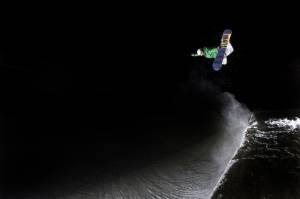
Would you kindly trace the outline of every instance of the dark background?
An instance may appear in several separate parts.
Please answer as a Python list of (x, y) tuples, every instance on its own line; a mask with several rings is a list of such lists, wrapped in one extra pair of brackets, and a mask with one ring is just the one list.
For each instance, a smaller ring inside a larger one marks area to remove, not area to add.
[[(299, 32), (296, 13), (290, 9), (282, 8), (276, 10), (254, 5), (238, 5), (239, 9), (205, 5), (201, 6), (194, 4), (192, 9), (167, 7), (160, 5), (125, 5), (121, 5), (109, 7), (79, 8), (66, 7), (49, 11), (46, 5), (37, 12), (27, 12), (17, 15), (18, 11), (12, 12), (6, 16), (6, 26), (2, 28), (1, 45), (0, 89), (1, 95), (1, 145), (3, 149), (3, 183), (5, 190), (14, 191), (35, 186), (40, 179), (45, 179), (63, 167), (92, 158), (95, 154), (103, 156), (104, 163), (121, 152), (125, 153), (143, 149), (140, 145), (151, 144), (155, 147), (155, 138), (150, 138), (141, 133), (141, 129), (147, 131), (158, 126), (164, 126), (169, 117), (174, 124), (180, 122), (188, 124), (200, 115), (204, 115), (209, 110), (217, 108), (211, 99), (215, 98), (211, 92), (208, 98), (204, 92), (196, 94), (185, 91), (192, 71), (201, 71), (207, 80), (213, 82), (218, 90), (227, 91), (233, 94), (239, 102), (244, 103), (250, 110), (263, 109), (294, 109), (299, 108), (300, 79)], [(190, 54), (200, 47), (218, 45), (222, 31), (227, 28), (233, 29), (232, 40), (235, 51), (229, 58), (229, 64), (218, 73), (210, 70), (211, 60), (190, 58)], [(89, 152), (97, 150), (94, 155)], [(100, 145), (95, 149), (94, 144)]]

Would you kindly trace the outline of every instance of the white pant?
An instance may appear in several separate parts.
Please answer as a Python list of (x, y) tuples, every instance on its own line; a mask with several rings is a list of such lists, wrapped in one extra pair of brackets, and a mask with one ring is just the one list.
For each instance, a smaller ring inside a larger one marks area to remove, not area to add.
[(224, 65), (228, 64), (227, 63), (227, 56), (229, 56), (234, 50), (231, 44), (232, 43), (228, 43), (227, 47), (225, 51), (225, 55), (223, 60), (222, 63)]

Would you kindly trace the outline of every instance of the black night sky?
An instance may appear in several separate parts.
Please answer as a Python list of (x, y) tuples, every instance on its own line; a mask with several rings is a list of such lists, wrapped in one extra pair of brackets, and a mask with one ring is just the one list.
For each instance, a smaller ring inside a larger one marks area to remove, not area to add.
[[(186, 90), (192, 70), (202, 71), (204, 76), (215, 83), (220, 92), (231, 92), (239, 102), (245, 104), (251, 111), (258, 110), (298, 109), (300, 105), (300, 80), (299, 29), (296, 16), (287, 16), (275, 11), (271, 14), (264, 9), (246, 12), (246, 8), (227, 11), (222, 15), (222, 9), (214, 12), (211, 7), (200, 7), (194, 6), (193, 10), (183, 9), (160, 9), (155, 6), (126, 10), (122, 7), (109, 11), (104, 8), (82, 11), (78, 10), (68, 13), (63, 10), (53, 12), (41, 10), (37, 13), (28, 13), (18, 16), (12, 14), (7, 17), (7, 27), (2, 28), (0, 50), (1, 138), (3, 169), (3, 190), (8, 193), (34, 189), (41, 180), (45, 180), (72, 165), (87, 161), (105, 167), (121, 158), (135, 162), (133, 155), (156, 147), (157, 136), (141, 133), (141, 129), (165, 128), (166, 123), (180, 123), (192, 125), (208, 111), (217, 109), (217, 105), (214, 101), (217, 96), (207, 97), (205, 93), (196, 94)], [(229, 58), (229, 64), (219, 72), (213, 72), (210, 68), (212, 61), (202, 58), (194, 59), (189, 56), (198, 48), (205, 46), (218, 46), (222, 31), (227, 28), (233, 30), (231, 41), (235, 51)], [(103, 162), (93, 160), (93, 156), (103, 156)], [(160, 153), (158, 148), (153, 154)]]

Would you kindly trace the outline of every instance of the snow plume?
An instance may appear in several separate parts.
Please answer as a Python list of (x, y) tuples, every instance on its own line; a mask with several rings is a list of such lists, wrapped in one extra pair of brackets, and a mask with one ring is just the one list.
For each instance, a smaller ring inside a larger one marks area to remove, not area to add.
[[(248, 128), (251, 113), (246, 106), (242, 104), (235, 99), (234, 95), (228, 92), (223, 92), (221, 88), (223, 83), (227, 82), (226, 77), (222, 76), (218, 73), (210, 74), (209, 71), (195, 71), (190, 74), (190, 78), (188, 82), (185, 86), (185, 91), (193, 93), (196, 99), (196, 101), (192, 107), (201, 110), (205, 109), (204, 113), (214, 112), (216, 116), (220, 118), (221, 123), (216, 123), (217, 132), (204, 142), (206, 143), (201, 146), (210, 145), (206, 148), (207, 152), (206, 156), (214, 160), (209, 163), (217, 168), (214, 175), (211, 176), (212, 182), (216, 183), (210, 188), (210, 194), (203, 197), (204, 198), (210, 198), (222, 182), (226, 173), (234, 163), (233, 158), (239, 149), (243, 144), (245, 139), (245, 135)], [(217, 77), (210, 78), (212, 75)], [(222, 84), (218, 84), (220, 81)]]
[(215, 157), (219, 161), (220, 167), (224, 170), (219, 176), (219, 178), (209, 198), (211, 198), (220, 185), (223, 183), (226, 173), (235, 162), (233, 159), (237, 153), (239, 149), (243, 146), (245, 139), (246, 132), (249, 126), (250, 112), (245, 105), (241, 104), (236, 100), (232, 94), (226, 92), (221, 94), (220, 94), (222, 101), (222, 115), (224, 118), (224, 122), (223, 133), (220, 134), (219, 139), (219, 145), (215, 150)]

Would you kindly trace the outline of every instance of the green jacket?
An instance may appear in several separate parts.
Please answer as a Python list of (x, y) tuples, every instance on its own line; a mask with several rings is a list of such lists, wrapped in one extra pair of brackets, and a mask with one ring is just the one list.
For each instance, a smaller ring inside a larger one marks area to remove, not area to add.
[(210, 48), (204, 47), (203, 50), (204, 55), (203, 56), (207, 58), (216, 58), (218, 52), (218, 48)]

